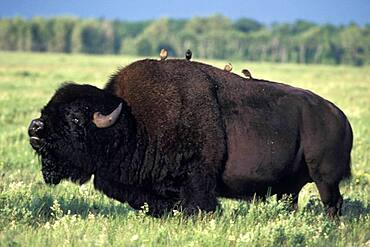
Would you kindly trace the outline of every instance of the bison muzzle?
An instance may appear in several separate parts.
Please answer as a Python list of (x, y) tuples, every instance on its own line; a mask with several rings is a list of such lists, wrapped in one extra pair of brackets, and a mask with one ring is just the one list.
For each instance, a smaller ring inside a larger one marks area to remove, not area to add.
[(350, 155), (353, 140), (351, 127), (344, 113), (332, 103), (309, 91), (278, 83), (252, 78), (248, 80), (236, 75), (205, 64), (176, 59), (161, 61), (147, 59), (133, 63), (112, 76), (103, 90), (90, 85), (64, 84), (57, 91), (41, 112), (41, 117), (32, 121), (29, 128), (30, 143), (41, 158), (43, 178), (47, 184), (57, 184), (65, 178), (81, 184), (86, 182), (94, 175), (94, 187), (108, 196), (138, 209), (146, 202), (149, 207), (149, 214), (160, 215), (175, 208), (180, 208), (190, 215), (198, 210), (213, 211), (217, 208), (217, 196), (244, 199), (255, 195), (263, 197), (267, 194), (276, 194), (279, 199), (285, 194), (291, 195), (294, 203), (298, 203), (298, 195), (302, 187), (309, 182), (315, 182), (323, 203), (327, 208), (329, 215), (333, 216), (340, 213), (342, 198), (339, 189), (340, 181), (350, 176)]

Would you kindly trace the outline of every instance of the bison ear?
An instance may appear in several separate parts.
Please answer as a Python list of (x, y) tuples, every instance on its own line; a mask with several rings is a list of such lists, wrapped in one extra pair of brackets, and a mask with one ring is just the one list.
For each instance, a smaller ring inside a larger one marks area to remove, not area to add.
[(112, 126), (117, 120), (121, 112), (122, 108), (122, 103), (120, 103), (117, 108), (107, 115), (104, 115), (99, 112), (95, 112), (93, 115), (93, 120), (92, 120), (97, 127), (100, 128), (106, 128)]

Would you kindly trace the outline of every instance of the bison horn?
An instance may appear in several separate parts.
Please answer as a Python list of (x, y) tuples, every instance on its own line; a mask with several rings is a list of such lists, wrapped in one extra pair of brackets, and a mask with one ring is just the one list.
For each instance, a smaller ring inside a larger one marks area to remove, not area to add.
[(105, 128), (109, 127), (114, 124), (117, 120), (122, 108), (122, 103), (120, 103), (118, 107), (108, 115), (104, 115), (99, 112), (95, 112), (93, 115), (93, 121), (95, 125), (99, 128)]

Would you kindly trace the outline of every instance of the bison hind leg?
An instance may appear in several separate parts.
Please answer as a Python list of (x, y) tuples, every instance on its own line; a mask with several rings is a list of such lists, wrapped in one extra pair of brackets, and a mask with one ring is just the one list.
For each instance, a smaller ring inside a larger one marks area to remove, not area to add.
[(322, 201), (324, 205), (327, 209), (327, 214), (328, 212), (329, 217), (333, 218), (338, 215), (339, 216), (341, 215), (341, 211), (343, 200), (341, 193), (340, 195), (339, 187), (339, 183), (330, 184), (323, 182), (317, 182), (316, 185), (319, 191), (320, 196)]
[(321, 200), (324, 205), (327, 209), (328, 216), (332, 218), (338, 215), (341, 215), (341, 210), (343, 199), (339, 189), (339, 185), (340, 181), (345, 178), (338, 174), (339, 173), (335, 169), (339, 170), (338, 167), (332, 166), (331, 163), (325, 162), (321, 162), (319, 166), (315, 165), (309, 165), (310, 175), (318, 190), (320, 195)]
[(321, 145), (313, 146), (312, 143), (316, 140), (307, 139), (307, 148), (305, 154), (305, 158), (310, 176), (317, 187), (322, 201), (327, 208), (328, 215), (331, 217), (341, 214), (341, 210), (343, 199), (339, 189), (339, 185), (341, 181), (350, 177), (351, 173), (350, 165), (351, 161), (350, 155), (352, 147), (352, 130), (347, 120), (346, 122), (346, 127), (337, 129), (337, 131), (333, 130), (324, 137), (326, 141), (320, 140)]
[(299, 166), (299, 170), (294, 174), (287, 177), (280, 183), (278, 187), (273, 189), (273, 193), (277, 195), (277, 199), (279, 200), (284, 198), (284, 196), (290, 196), (291, 198), (291, 209), (296, 211), (298, 208), (298, 204), (299, 194), (302, 189), (307, 183), (312, 182), (312, 180), (309, 174), (308, 168), (304, 159), (303, 158), (300, 162)]

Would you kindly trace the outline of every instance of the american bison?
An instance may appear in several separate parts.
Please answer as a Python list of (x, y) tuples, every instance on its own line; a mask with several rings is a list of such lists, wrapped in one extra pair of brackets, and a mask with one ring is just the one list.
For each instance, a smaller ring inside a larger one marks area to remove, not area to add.
[(41, 157), (43, 178), (47, 184), (57, 184), (65, 178), (81, 184), (85, 183), (94, 175), (94, 187), (108, 196), (139, 209), (144, 203), (148, 204), (150, 215), (161, 215), (175, 207), (183, 209), (188, 215), (200, 210), (208, 212), (216, 209), (218, 197), (245, 199), (255, 195), (263, 197), (269, 192), (281, 198), (283, 194), (291, 194), (296, 204), (300, 190), (307, 183), (314, 181), (330, 217), (340, 213), (342, 198), (339, 189), (340, 181), (350, 176), (350, 154), (353, 140), (351, 127), (344, 113), (332, 103), (309, 91), (274, 82), (254, 79), (249, 80), (206, 64), (178, 59), (159, 61), (148, 59), (132, 63), (111, 77), (103, 90), (90, 85), (65, 84), (59, 88), (41, 112), (41, 117), (32, 121), (29, 128), (30, 143)]

